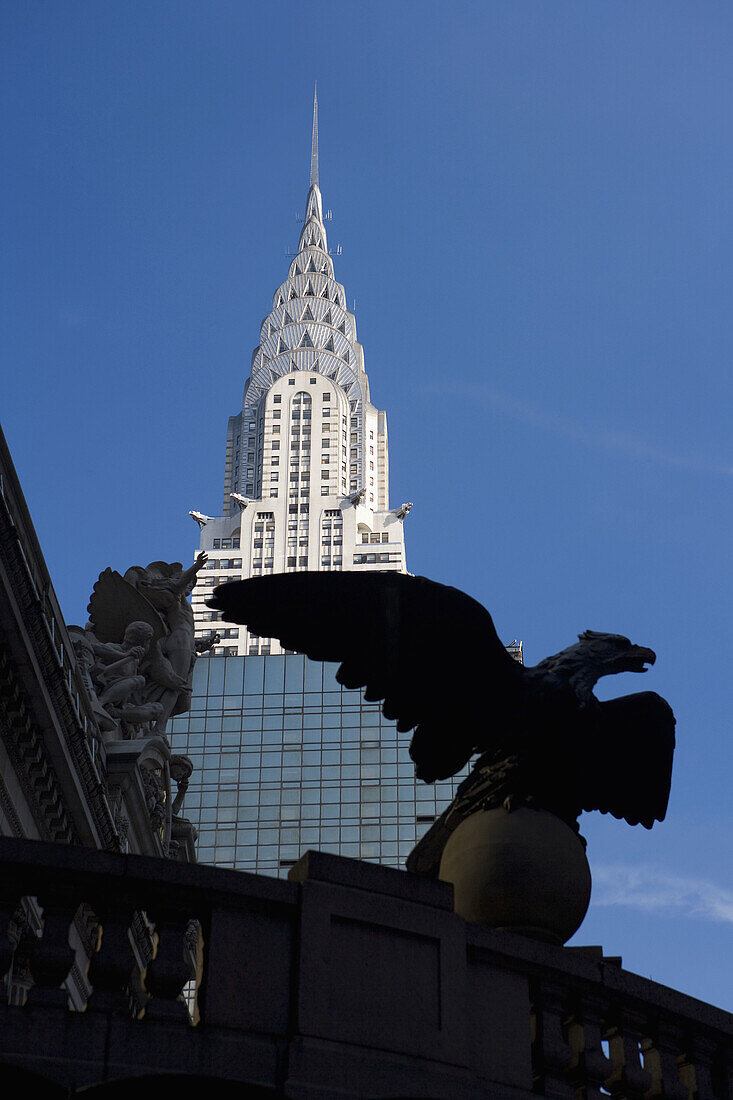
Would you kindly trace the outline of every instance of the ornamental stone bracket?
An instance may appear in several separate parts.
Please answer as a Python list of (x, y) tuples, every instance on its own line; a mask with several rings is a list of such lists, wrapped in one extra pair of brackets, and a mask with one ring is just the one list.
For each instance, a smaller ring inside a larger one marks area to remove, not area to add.
[(147, 855), (164, 856), (195, 863), (195, 831), (188, 821), (178, 814), (193, 766), (188, 757), (172, 754), (168, 739), (163, 734), (132, 740), (107, 744), (107, 761), (108, 796), (118, 827), (125, 835), (128, 850)]
[(107, 745), (107, 772), (109, 801), (118, 824), (126, 834), (127, 849), (146, 855), (166, 856), (170, 839), (170, 779), (169, 764), (171, 753), (170, 745), (165, 737), (156, 735), (134, 741), (121, 741)]

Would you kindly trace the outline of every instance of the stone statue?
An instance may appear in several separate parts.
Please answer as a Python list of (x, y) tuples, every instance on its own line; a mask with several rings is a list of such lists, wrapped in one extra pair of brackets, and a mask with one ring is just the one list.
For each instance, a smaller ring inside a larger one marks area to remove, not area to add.
[[(196, 830), (180, 813), (193, 766), (187, 757), (173, 756), (165, 732), (169, 718), (187, 710), (190, 704), (193, 666), (198, 654), (207, 652), (220, 641), (218, 633), (195, 640), (193, 612), (187, 600), (207, 559), (202, 552), (187, 570), (180, 563), (152, 562), (147, 567), (133, 566), (123, 576), (109, 568), (103, 571), (95, 584), (88, 607), (90, 619), (84, 628), (70, 625), (69, 632), (93, 714), (105, 744), (107, 787), (117, 826), (119, 845), (124, 849), (126, 832), (139, 836), (152, 829), (155, 847), (169, 857), (191, 859)], [(174, 798), (171, 791), (171, 780), (177, 785)]]
[[(452, 803), (428, 831), (407, 860), (408, 871), (455, 880), (444, 868), (448, 847), (462, 862), (467, 835), (481, 818), (494, 839), (475, 841), (485, 852), (499, 844), (498, 833), (514, 827), (554, 836), (550, 864), (561, 849), (565, 854), (551, 874), (565, 876), (567, 859), (577, 864), (580, 924), (590, 895), (590, 876), (576, 820), (582, 811), (599, 810), (648, 828), (665, 817), (670, 787), (675, 723), (671, 708), (659, 695), (648, 691), (600, 703), (592, 689), (601, 676), (624, 671), (644, 672), (656, 654), (620, 635), (585, 631), (574, 645), (528, 669), (511, 658), (498, 638), (488, 611), (464, 593), (423, 578), (394, 573), (339, 572), (275, 575), (218, 586), (208, 604), (230, 621), (246, 624), (254, 633), (279, 639), (284, 648), (303, 652), (314, 659), (341, 663), (336, 678), (347, 688), (365, 687), (365, 700), (383, 700), (383, 712), (403, 732), (414, 729), (410, 750), (417, 778), (429, 783), (457, 774), (476, 753), (480, 757)], [(547, 935), (560, 942), (570, 934), (564, 927)], [(445, 636), (460, 642), (443, 645)]]
[(95, 657), (90, 672), (94, 698), (102, 711), (123, 724), (126, 736), (138, 736), (145, 732), (164, 733), (169, 717), (187, 711), (190, 704), (192, 672), (196, 654), (193, 613), (187, 599), (206, 560), (206, 554), (199, 554), (193, 566), (185, 570), (180, 563), (153, 562), (146, 567), (132, 567), (122, 576), (109, 568), (103, 572), (94, 587), (89, 606), (90, 621), (84, 632), (74, 627), (75, 646), (89, 665), (89, 653)]

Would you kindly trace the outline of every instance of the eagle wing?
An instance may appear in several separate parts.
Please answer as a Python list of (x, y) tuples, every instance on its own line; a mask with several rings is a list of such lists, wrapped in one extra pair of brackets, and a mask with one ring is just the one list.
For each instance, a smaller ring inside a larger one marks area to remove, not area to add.
[[(580, 783), (584, 811), (598, 810), (626, 820), (630, 825), (641, 824), (650, 830), (655, 820), (662, 821), (666, 813), (670, 790), (673, 754), (675, 745), (675, 720), (672, 708), (655, 692), (642, 692), (599, 703), (599, 739), (591, 747), (591, 738), (586, 741), (586, 752), (593, 747), (594, 759), (586, 758)], [(602, 755), (598, 745), (605, 747)]]
[(416, 764), (416, 775), (428, 782), (454, 775), (466, 763), (479, 743), (484, 750), (500, 739), (508, 726), (505, 719), (521, 686), (523, 669), (504, 650), (486, 608), (461, 591), (423, 578), (394, 573), (344, 571), (324, 573), (308, 572), (275, 575), (227, 584), (216, 589), (208, 605), (222, 612), (226, 620), (245, 624), (257, 635), (278, 638), (284, 648), (304, 653), (313, 660), (339, 662), (337, 681), (349, 688), (363, 687), (368, 701), (383, 700), (382, 711), (403, 733), (415, 727), (410, 753)]

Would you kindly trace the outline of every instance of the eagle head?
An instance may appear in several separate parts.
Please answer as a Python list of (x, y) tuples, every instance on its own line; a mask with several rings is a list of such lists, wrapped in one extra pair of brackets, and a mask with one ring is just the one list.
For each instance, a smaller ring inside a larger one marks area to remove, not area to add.
[(634, 672), (641, 673), (647, 671), (646, 664), (655, 664), (656, 654), (651, 649), (633, 644), (627, 637), (621, 635), (587, 630), (577, 636), (580, 642), (586, 644), (581, 647), (594, 666), (599, 676), (625, 672)]

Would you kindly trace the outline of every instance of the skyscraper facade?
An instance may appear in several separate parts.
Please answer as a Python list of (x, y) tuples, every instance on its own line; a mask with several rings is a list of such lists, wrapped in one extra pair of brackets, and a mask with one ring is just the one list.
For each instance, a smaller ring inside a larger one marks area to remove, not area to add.
[[(225, 580), (300, 570), (368, 569), (406, 571), (403, 523), (407, 508), (389, 509), (387, 415), (371, 403), (362, 347), (357, 339), (355, 315), (348, 310), (345, 288), (335, 280), (333, 258), (328, 246), (319, 180), (317, 100), (314, 103), (311, 169), (300, 240), (285, 280), (275, 291), (270, 312), (262, 322), (240, 411), (228, 421), (223, 516), (213, 518), (193, 513), (201, 527), (201, 547), (209, 556), (209, 568), (202, 576), (193, 601), (198, 633), (205, 636), (215, 616), (204, 606), (208, 589)], [(283, 652), (275, 639), (253, 637), (246, 629), (224, 624), (218, 626), (226, 655), (272, 655)]]
[(200, 547), (209, 557), (192, 599), (198, 638), (218, 630), (221, 643), (196, 666), (191, 710), (171, 723), (174, 751), (188, 754), (196, 766), (185, 808), (198, 832), (201, 861), (266, 873), (283, 873), (309, 847), (398, 866), (453, 794), (457, 779), (428, 787), (415, 781), (405, 739), (358, 691), (344, 689), (335, 680), (336, 667), (284, 652), (276, 639), (257, 637), (244, 627), (222, 621), (204, 602), (215, 585), (232, 580), (300, 570), (406, 571), (404, 524), (410, 503), (390, 510), (387, 415), (372, 404), (362, 350), (343, 286), (335, 280), (319, 184), (318, 107), (314, 98), (310, 177), (298, 250), (260, 328), (241, 411), (229, 419), (222, 516), (191, 512), (201, 529)]

